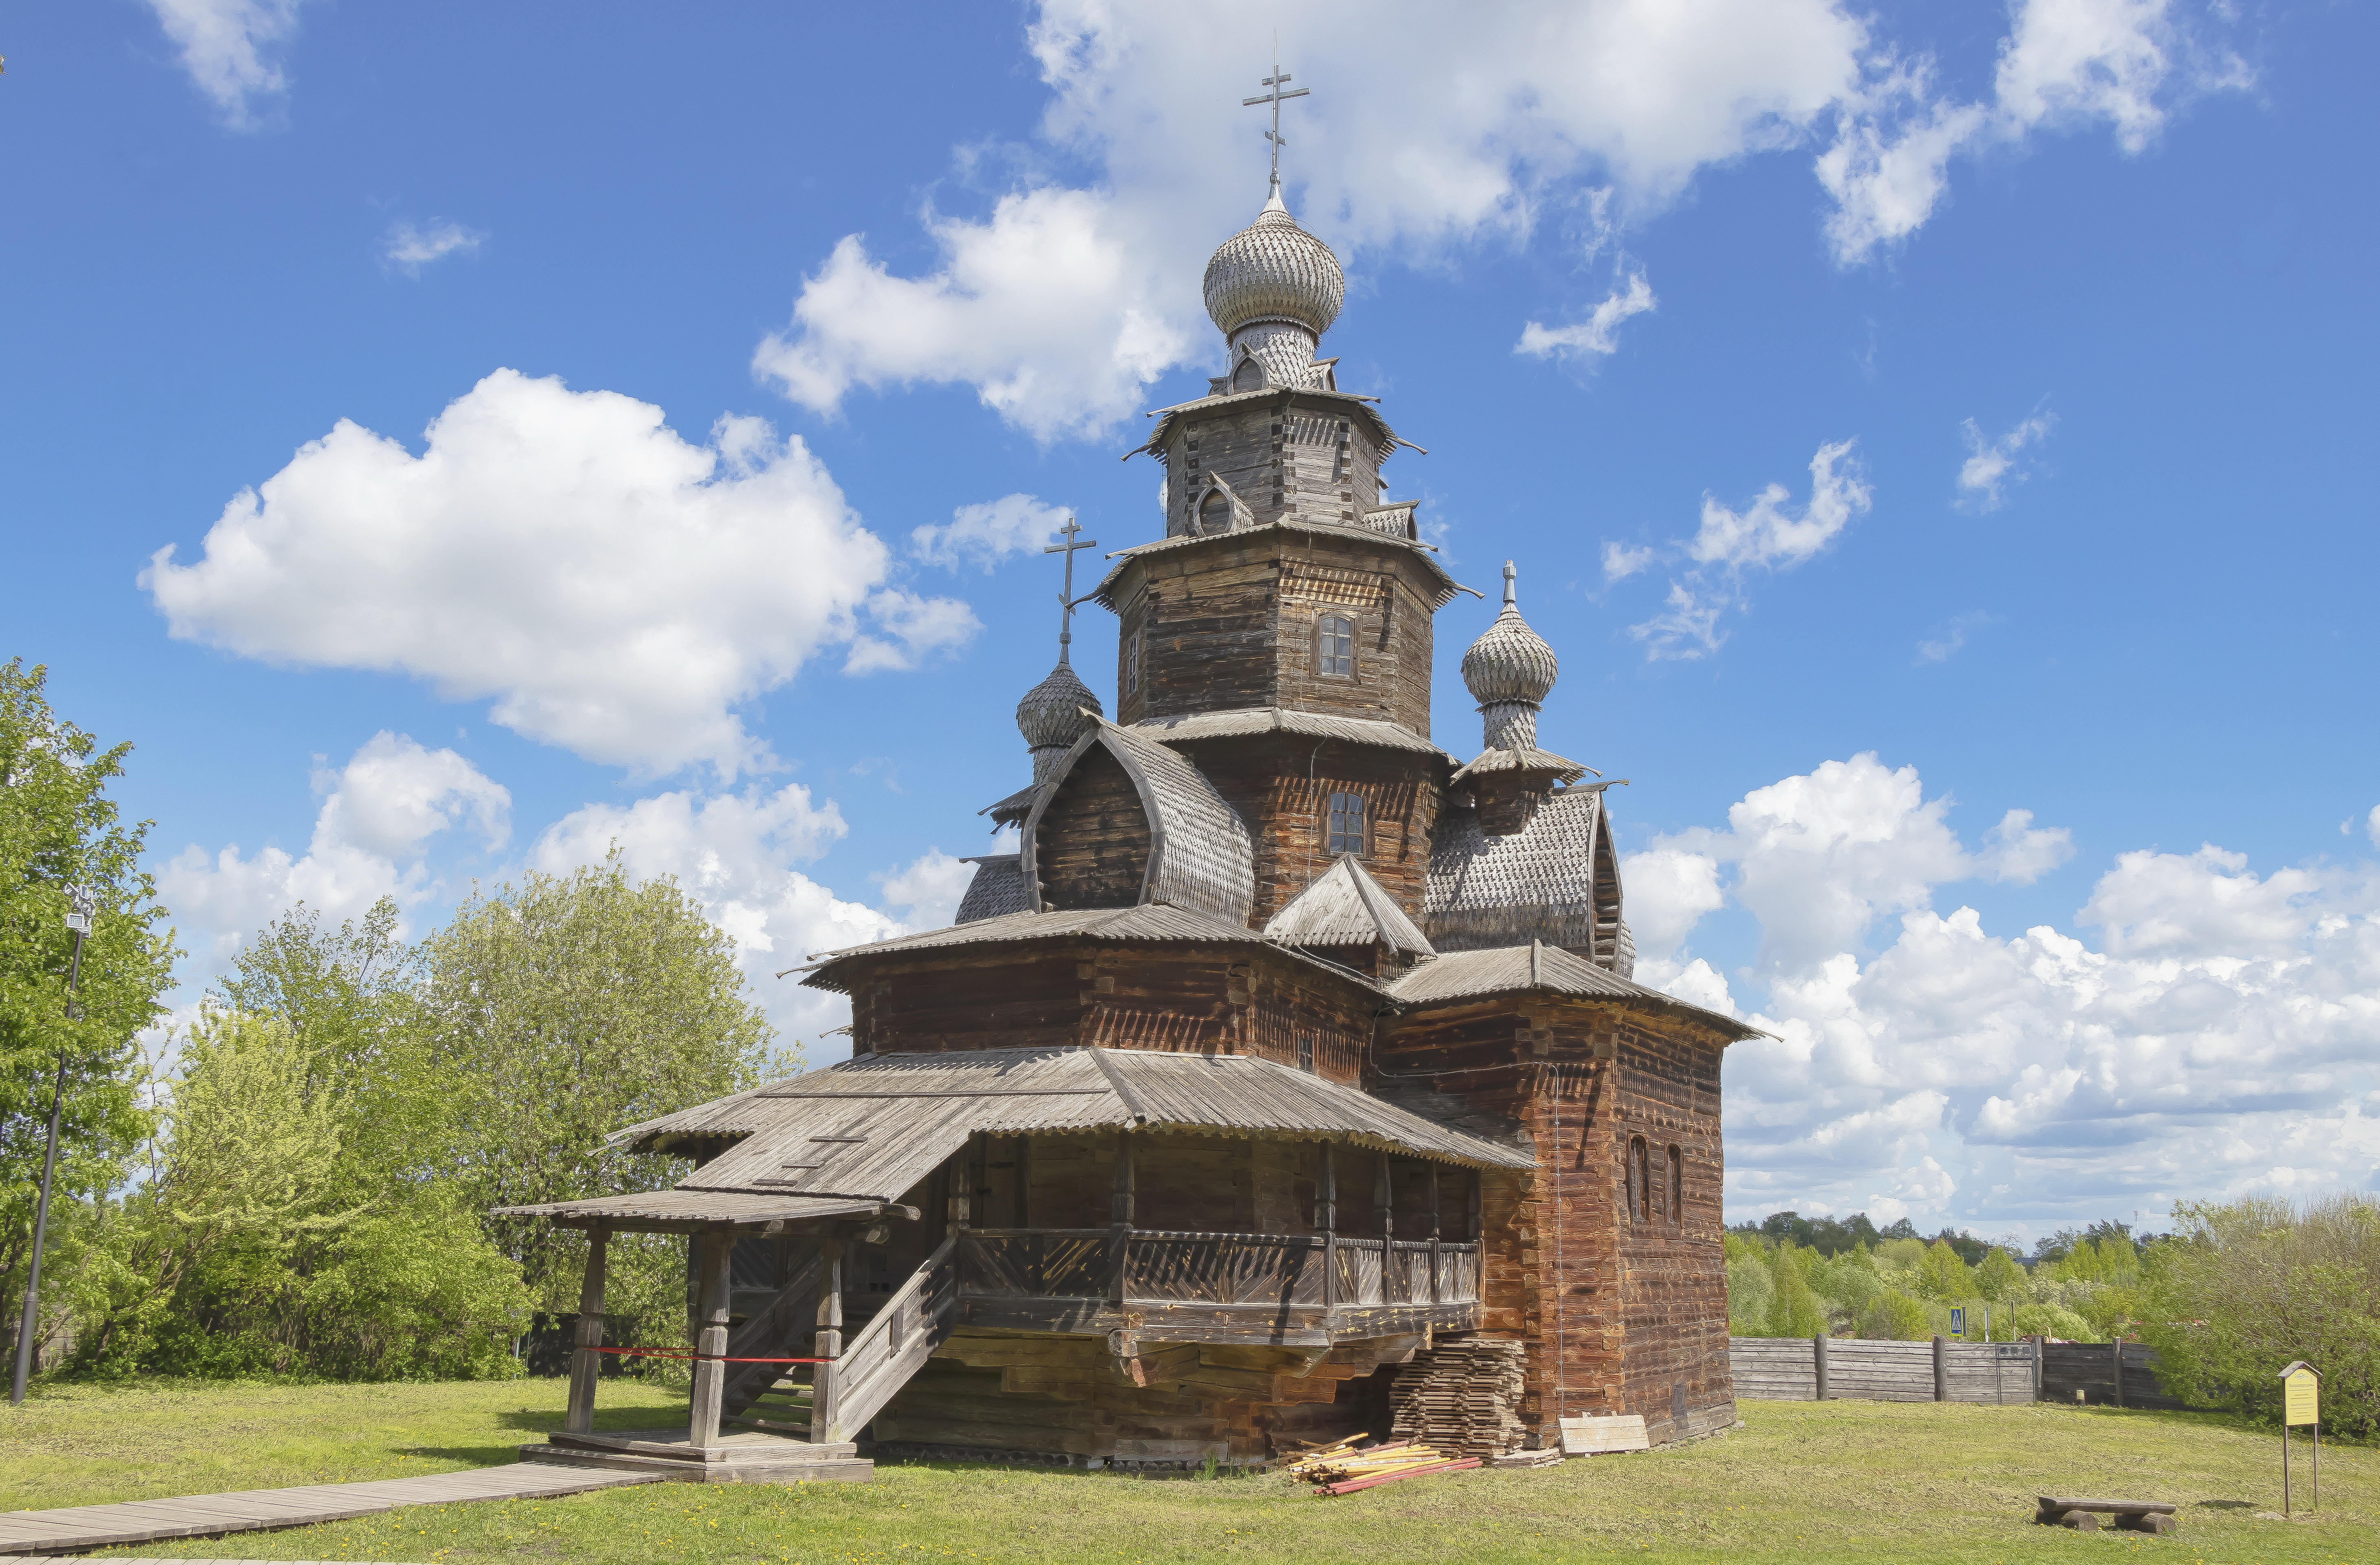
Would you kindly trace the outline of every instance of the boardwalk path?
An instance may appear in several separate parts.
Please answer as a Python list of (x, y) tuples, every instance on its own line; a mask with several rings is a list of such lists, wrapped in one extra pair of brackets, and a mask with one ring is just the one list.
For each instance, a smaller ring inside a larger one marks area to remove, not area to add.
[(228, 1493), (31, 1511), (0, 1512), (0, 1557), (28, 1555), (318, 1523), (384, 1512), (405, 1506), (514, 1498), (541, 1498), (657, 1481), (660, 1475), (524, 1462), (403, 1479)]

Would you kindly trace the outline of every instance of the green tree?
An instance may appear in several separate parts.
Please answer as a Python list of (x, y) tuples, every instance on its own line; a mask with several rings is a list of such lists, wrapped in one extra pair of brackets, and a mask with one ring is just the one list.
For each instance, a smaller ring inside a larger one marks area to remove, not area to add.
[(1827, 1329), (1827, 1311), (1811, 1285), (1807, 1262), (1815, 1259), (1815, 1252), (1802, 1250), (1788, 1241), (1779, 1243), (1772, 1259), (1773, 1292), (1769, 1308), (1767, 1335), (1778, 1337), (1812, 1337)]
[(1937, 1238), (1927, 1249), (1916, 1267), (1916, 1281), (1919, 1297), (1945, 1301), (1956, 1301), (1975, 1295), (1973, 1273), (1947, 1241)]
[(1995, 1246), (1974, 1271), (1973, 1285), (1975, 1292), (1983, 1298), (1997, 1303), (2013, 1298), (2023, 1290), (2025, 1280), (2023, 1271), (2006, 1250)]
[[(425, 1028), (448, 1090), (455, 1126), (453, 1171), (480, 1210), (651, 1189), (671, 1183), (677, 1172), (666, 1156), (630, 1156), (607, 1138), (629, 1126), (797, 1070), (799, 1055), (779, 1055), (771, 1028), (735, 966), (733, 943), (672, 880), (631, 881), (615, 851), (604, 864), (559, 877), (537, 873), (469, 901), (426, 946)], [(575, 1310), (583, 1239), (538, 1220), (494, 1219), (499, 1244), (518, 1260), (537, 1308)], [(629, 1244), (616, 1262), (621, 1291), (649, 1310), (683, 1289), (674, 1258), (684, 1246)]]
[(386, 1144), (348, 1139), (368, 1120), (334, 1066), (298, 1037), (283, 1016), (208, 1008), (188, 1031), (145, 1174), (116, 1214), (120, 1240), (105, 1253), (101, 1304), (78, 1354), (84, 1365), (105, 1374), (153, 1369), (183, 1374), (308, 1373), (359, 1378), (510, 1373), (509, 1341), (523, 1321), (525, 1300), (515, 1268), (484, 1239), (478, 1219), (451, 1186), (381, 1175), (370, 1158)]
[[(67, 1248), (46, 1258), (40, 1341), (54, 1341), (66, 1322), (62, 1302), (74, 1281), (95, 1205), (116, 1185), (147, 1125), (138, 1089), (140, 1058), (134, 1038), (161, 1015), (176, 952), (151, 878), (139, 867), (149, 822), (126, 825), (106, 787), (124, 773), (129, 743), (108, 746), (53, 711), (46, 698), (46, 669), (17, 660), (0, 665), (0, 1297), (8, 1301), (0, 1340), (13, 1356), (52, 1100), (63, 1061), (64, 1103), (52, 1219)], [(64, 924), (70, 884), (93, 888), (98, 908), (82, 956), (77, 1019), (67, 1016), (67, 984), (73, 939)]]

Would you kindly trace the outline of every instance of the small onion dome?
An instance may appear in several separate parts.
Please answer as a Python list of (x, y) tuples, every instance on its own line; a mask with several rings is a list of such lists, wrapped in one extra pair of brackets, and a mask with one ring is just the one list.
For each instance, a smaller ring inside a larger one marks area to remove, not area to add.
[(1505, 601), (1497, 619), (1465, 653), (1460, 666), (1464, 682), (1474, 698), (1484, 706), (1512, 703), (1541, 704), (1558, 677), (1558, 661), (1552, 648), (1524, 621), (1515, 604), (1513, 565), (1507, 562)]
[(1016, 723), (1030, 749), (1071, 746), (1089, 724), (1082, 709), (1103, 713), (1101, 702), (1075, 673), (1069, 662), (1061, 661), (1047, 677), (1026, 694), (1016, 707)]
[(1228, 336), (1254, 321), (1283, 320), (1305, 326), (1318, 337), (1332, 324), (1344, 300), (1345, 280), (1339, 261), (1328, 245), (1298, 226), (1281, 200), (1278, 186), (1255, 223), (1220, 245), (1206, 265), (1202, 296), (1211, 320)]

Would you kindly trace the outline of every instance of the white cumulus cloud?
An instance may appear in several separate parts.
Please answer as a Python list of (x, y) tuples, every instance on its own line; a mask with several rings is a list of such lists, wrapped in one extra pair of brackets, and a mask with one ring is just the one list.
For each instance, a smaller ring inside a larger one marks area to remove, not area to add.
[(839, 1056), (842, 1045), (817, 1041), (824, 1031), (848, 1019), (847, 1003), (842, 997), (800, 986), (797, 974), (780, 980), (775, 973), (806, 962), (811, 952), (881, 940), (907, 931), (902, 920), (862, 904), (842, 898), (795, 867), (814, 861), (848, 831), (835, 804), (816, 802), (808, 788), (794, 783), (771, 792), (750, 787), (739, 794), (706, 795), (691, 790), (667, 792), (624, 806), (591, 804), (573, 812), (540, 834), (528, 855), (533, 867), (554, 875), (602, 861), (616, 844), (628, 873), (641, 880), (668, 874), (704, 906), (706, 916), (736, 940), (740, 964), (775, 1024), (789, 1036), (808, 1041), (813, 1065)]
[[(1044, 441), (1098, 431), (1136, 412), (1145, 389), (1171, 368), (1212, 359), (1220, 345), (1199, 314), (1199, 270), (1218, 241), (1253, 217), (1264, 192), (1259, 114), (1218, 112), (1265, 75), (1272, 32), (1293, 78), (1314, 91), (1287, 109), (1285, 171), (1296, 212), (1354, 271), (1529, 241), (1551, 213), (1588, 213), (1595, 252), (1678, 200), (1704, 169), (1827, 141), (1815, 172), (1831, 202), (1829, 242), (1847, 262), (1909, 237), (1940, 203), (1951, 158), (1994, 136), (2003, 144), (2044, 127), (2107, 122), (2133, 147), (2184, 92), (2226, 78), (2216, 50), (2180, 42), (2220, 30), (2158, 0), (2023, 0), (2003, 43), (1992, 105), (1946, 98), (1931, 60), (1896, 45), (1888, 20), (1838, 0), (1550, 0), (1450, 12), (1419, 0), (1326, 0), (1288, 9), (1245, 0), (1186, 6), (1149, 0), (1038, 0), (1026, 36), (1050, 100), (1029, 145), (964, 148), (953, 161), (969, 182), (1014, 170), (973, 212), (929, 205), (922, 216), (936, 259), (903, 275), (861, 235), (845, 236), (802, 281), (786, 326), (759, 344), (753, 368), (798, 404), (832, 413), (855, 389), (965, 384), (1004, 419)], [(1653, 307), (1650, 285), (1636, 273), (1582, 322), (1526, 325), (1521, 352), (1607, 354), (1620, 321)]]
[(423, 267), (451, 255), (475, 253), (484, 240), (485, 235), (448, 220), (436, 220), (424, 226), (404, 220), (394, 224), (383, 239), (382, 258), (392, 266), (416, 277)]
[[(1728, 829), (1678, 832), (1625, 861), (1633, 925), (1642, 884), (1655, 902), (1645, 921), (1661, 941), (1684, 940), (1718, 898), (1749, 911), (1762, 926), (1761, 1002), (1733, 1007), (1775, 1036), (1731, 1046), (1726, 1065), (1730, 1210), (1741, 1216), (1789, 1206), (2039, 1231), (2080, 1217), (2155, 1215), (2177, 1199), (2260, 1188), (2362, 1187), (2380, 1170), (2380, 867), (2291, 867), (2258, 874), (2241, 855), (2210, 845), (2191, 854), (2124, 852), (2099, 878), (2075, 923), (2099, 933), (2099, 950), (2049, 925), (1997, 937), (1972, 906), (1937, 911), (1935, 892), (1964, 879), (2025, 882), (2071, 857), (2068, 836), (2012, 809), (1972, 849), (1949, 826), (1947, 797), (1927, 798), (1916, 772), (1860, 756), (1755, 790), (1730, 810)], [(1682, 965), (1649, 940), (1648, 977), (1704, 1004), (1718, 976), (1699, 960)], [(1868, 955), (1866, 937), (1885, 918), (1898, 919), (1888, 944)]]
[(905, 924), (916, 930), (950, 926), (978, 867), (974, 864), (930, 847), (927, 853), (893, 872), (877, 877), (883, 903), (899, 913)]
[(427, 679), (448, 699), (492, 698), (495, 722), (592, 759), (657, 775), (705, 761), (725, 777), (772, 762), (734, 709), (786, 681), (822, 647), (848, 644), (852, 671), (907, 667), (964, 643), (978, 626), (965, 604), (887, 586), (888, 555), (806, 445), (752, 419), (722, 419), (707, 445), (686, 442), (651, 404), (504, 370), (490, 375), (430, 424), (420, 454), (345, 419), (225, 509), (192, 564), (164, 547), (140, 576), (175, 635), (278, 663), (402, 672)]
[(1534, 321), (1527, 321), (1514, 352), (1534, 356), (1566, 358), (1584, 353), (1609, 356), (1617, 350), (1616, 332), (1621, 323), (1636, 315), (1655, 310), (1658, 302), (1642, 270), (1629, 276), (1624, 289), (1616, 289), (1596, 307), (1586, 321), (1550, 329)]
[(278, 55), (296, 31), (302, 0), (147, 0), (168, 39), (177, 47), (184, 70), (234, 129), (253, 127), (260, 102), (284, 93), (288, 84)]
[(1903, 60), (1887, 54), (1862, 90), (1847, 99), (1835, 140), (1817, 159), (1817, 176), (1836, 204), (1827, 232), (1839, 262), (1855, 264), (1907, 238), (1929, 219), (1949, 190), (1949, 165), (1958, 155), (2017, 144), (2038, 131), (2107, 126), (2125, 152), (2137, 155), (2154, 141), (2176, 103), (2196, 94), (2246, 86), (2252, 78), (2240, 57), (2218, 41), (2232, 14), (2217, 0), (2018, 0), (2010, 35), (2001, 42), (1990, 102), (1961, 103), (1937, 91), (1934, 62), (1924, 55)]
[(157, 870), (161, 893), (193, 951), (223, 966), (251, 934), (301, 901), (334, 922), (358, 916), (383, 895), (416, 905), (435, 889), (423, 857), (432, 838), (467, 826), (492, 850), (509, 838), (510, 794), (451, 749), (430, 750), (409, 737), (383, 731), (357, 750), (342, 770), (316, 771), (315, 790), (323, 795), (308, 848), (301, 856), (269, 845), (247, 855), (234, 843), (212, 854), (193, 843)]
[(1985, 438), (1974, 419), (1964, 419), (1961, 431), (1970, 452), (1956, 477), (1961, 503), (1977, 511), (1991, 511), (2004, 503), (2006, 488), (2011, 483), (2023, 481), (2030, 474), (2022, 458), (2026, 449), (2045, 440), (2055, 423), (2055, 415), (2044, 412), (2028, 417), (1998, 438)]
[[(1648, 659), (1697, 659), (1716, 652), (1727, 637), (1720, 623), (1729, 612), (1746, 606), (1745, 579), (1748, 572), (1791, 570), (1831, 545), (1855, 517), (1871, 508), (1874, 495), (1847, 441), (1822, 445), (1811, 461), (1812, 488), (1808, 501), (1796, 510), (1784, 485), (1771, 482), (1741, 512), (1706, 493), (1697, 531), (1681, 546), (1691, 565), (1671, 582), (1663, 611), (1629, 629), (1632, 636), (1645, 644)], [(1606, 580), (1617, 579), (1614, 564), (1640, 570), (1650, 559), (1606, 545)]]
[(987, 571), (1009, 554), (1036, 552), (1053, 540), (1070, 514), (1066, 507), (1042, 504), (1035, 495), (1013, 493), (990, 502), (957, 506), (949, 524), (921, 526), (912, 530), (912, 552), (923, 563), (954, 568), (970, 564)]

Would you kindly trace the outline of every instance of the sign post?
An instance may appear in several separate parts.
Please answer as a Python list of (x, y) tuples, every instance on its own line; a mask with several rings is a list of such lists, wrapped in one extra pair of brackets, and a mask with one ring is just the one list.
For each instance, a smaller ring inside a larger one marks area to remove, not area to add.
[(2309, 1510), (2319, 1509), (2319, 1386), (2321, 1377), (2317, 1370), (2303, 1361), (2295, 1361), (2279, 1373), (2285, 1395), (2281, 1432), (2284, 1461), (2284, 1516), (2290, 1512), (2289, 1431), (2292, 1426), (2309, 1425), (2313, 1426), (2313, 1500)]
[(1964, 1322), (1965, 1309), (1961, 1307), (1952, 1307), (1950, 1312), (1951, 1319), (1951, 1335), (1964, 1339)]

